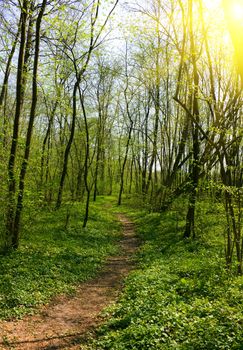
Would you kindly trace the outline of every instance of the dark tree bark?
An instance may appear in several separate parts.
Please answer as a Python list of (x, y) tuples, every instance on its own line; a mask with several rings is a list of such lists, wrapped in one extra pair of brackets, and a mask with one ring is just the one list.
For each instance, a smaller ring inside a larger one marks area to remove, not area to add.
[(130, 105), (131, 101), (128, 100), (128, 95), (127, 95), (129, 83), (128, 78), (128, 73), (127, 69), (128, 61), (128, 56), (127, 58), (128, 53), (127, 46), (126, 48), (126, 60), (125, 64), (126, 64), (125, 68), (126, 80), (126, 84), (124, 92), (125, 102), (125, 113), (124, 113), (127, 117), (129, 122), (127, 139), (125, 149), (125, 154), (123, 160), (121, 164), (120, 175), (120, 187), (118, 197), (118, 205), (120, 206), (122, 202), (122, 196), (124, 188), (124, 177), (126, 165), (127, 163), (129, 150), (132, 138), (132, 134), (134, 123), (130, 110)]
[(127, 162), (129, 149), (131, 141), (132, 135), (133, 126), (133, 122), (131, 118), (130, 120), (130, 124), (127, 139), (124, 158), (122, 164), (120, 176), (120, 186), (118, 198), (118, 205), (120, 206), (122, 202), (122, 197), (124, 186), (124, 178), (125, 170)]
[[(20, 34), (21, 30), (21, 23), (22, 19), (21, 17), (19, 22), (18, 29), (18, 30), (14, 39), (13, 45), (8, 57), (5, 69), (4, 75), (3, 82), (0, 94), (0, 115), (3, 108), (4, 102), (6, 99), (8, 87), (9, 76), (10, 74), (12, 61), (16, 48)], [(5, 144), (5, 140), (6, 130), (5, 130), (7, 122), (5, 113), (4, 112), (4, 117), (3, 124), (2, 129), (3, 127), (3, 136), (4, 134), (3, 140)]]
[(102, 130), (103, 126), (103, 120), (101, 104), (99, 100), (99, 90), (97, 93), (99, 107), (98, 114), (98, 119), (97, 138), (96, 157), (95, 171), (94, 176), (94, 189), (93, 200), (95, 203), (96, 199), (98, 190), (98, 176), (100, 165), (101, 152), (102, 148), (103, 136)]
[(83, 228), (85, 228), (87, 224), (89, 216), (89, 212), (90, 198), (91, 191), (88, 180), (89, 171), (89, 167), (90, 159), (89, 161), (90, 155), (90, 144), (89, 129), (86, 111), (84, 101), (84, 97), (81, 91), (81, 89), (79, 89), (80, 103), (81, 101), (82, 110), (85, 124), (86, 144), (85, 160), (84, 167), (84, 179), (85, 187), (87, 195), (86, 196), (86, 200), (85, 213), (83, 223)]
[(14, 227), (15, 203), (16, 184), (15, 173), (15, 166), (17, 147), (19, 132), (19, 125), (23, 102), (24, 88), (24, 73), (26, 49), (26, 37), (28, 22), (28, 14), (29, 10), (28, 5), (28, 1), (24, 0), (21, 12), (21, 16), (20, 23), (21, 21), (20, 32), (20, 43), (18, 59), (16, 90), (16, 104), (14, 121), (12, 138), (10, 154), (8, 166), (8, 207), (6, 219), (6, 243), (7, 247), (11, 247), (12, 243)]
[(73, 90), (73, 94), (72, 98), (73, 102), (72, 118), (70, 134), (69, 139), (67, 145), (65, 149), (63, 165), (61, 177), (60, 182), (56, 204), (56, 209), (59, 209), (61, 205), (62, 201), (62, 197), (65, 179), (67, 174), (68, 162), (70, 152), (74, 137), (77, 113), (77, 92), (79, 85), (79, 79), (75, 84)]
[(12, 242), (12, 248), (17, 249), (19, 244), (20, 222), (23, 205), (24, 192), (25, 186), (25, 178), (27, 170), (30, 151), (32, 134), (33, 130), (34, 121), (36, 113), (36, 108), (38, 96), (37, 78), (38, 70), (39, 57), (40, 41), (40, 34), (41, 24), (45, 9), (47, 0), (43, 0), (39, 12), (36, 23), (35, 47), (34, 62), (33, 72), (32, 87), (32, 100), (29, 120), (27, 133), (26, 137), (24, 157), (21, 167), (19, 182), (19, 187), (17, 203), (15, 214), (13, 229)]
[[(46, 148), (50, 143), (51, 132), (52, 130), (54, 119), (56, 111), (59, 101), (60, 97), (58, 92), (57, 94), (56, 100), (55, 102), (48, 118), (48, 124), (45, 136), (43, 140), (42, 147), (41, 158), (41, 162), (40, 167), (41, 165), (40, 178), (40, 186), (42, 189), (44, 180), (44, 175), (46, 172), (46, 180), (48, 177), (48, 173), (49, 169), (48, 168), (48, 164), (49, 154), (46, 155)], [(47, 108), (47, 112), (49, 115), (48, 110), (48, 106)]]
[(193, 81), (192, 104), (192, 114), (195, 118), (196, 124), (192, 122), (192, 130), (193, 152), (192, 166), (190, 180), (191, 190), (189, 196), (188, 205), (188, 209), (186, 217), (186, 225), (184, 233), (184, 238), (188, 238), (191, 236), (195, 237), (195, 212), (197, 193), (198, 184), (199, 180), (200, 168), (199, 159), (200, 155), (199, 138), (199, 132), (198, 128), (199, 120), (199, 113), (198, 93), (199, 77), (196, 60), (196, 50), (193, 31), (193, 4), (192, 0), (189, 0), (189, 17), (190, 25), (189, 23), (190, 36), (191, 52), (193, 68)]

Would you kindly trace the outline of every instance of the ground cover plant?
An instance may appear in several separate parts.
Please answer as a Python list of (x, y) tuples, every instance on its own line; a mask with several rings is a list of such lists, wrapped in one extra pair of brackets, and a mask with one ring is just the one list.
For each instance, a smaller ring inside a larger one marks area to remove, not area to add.
[(58, 211), (43, 209), (25, 215), (26, 226), (19, 249), (0, 256), (0, 319), (6, 319), (22, 316), (27, 313), (33, 313), (36, 306), (47, 302), (54, 296), (61, 293), (73, 293), (76, 285), (94, 276), (98, 272), (107, 256), (116, 253), (117, 249), (116, 243), (120, 235), (120, 226), (113, 215), (104, 207), (102, 197), (97, 202), (91, 205), (90, 221), (87, 228), (82, 228), (82, 216), (80, 212), (82, 205), (69, 203), (65, 205)]
[[(128, 278), (125, 290), (118, 304), (109, 310), (111, 318), (97, 333), (97, 338), (90, 348), (99, 350), (108, 349), (116, 350), (175, 349), (243, 349), (243, 304), (242, 300), (243, 286), (243, 279), (226, 270), (224, 262), (223, 223), (223, 209), (219, 203), (199, 202), (197, 214), (199, 219), (198, 235), (197, 239), (182, 240), (184, 223), (183, 216), (183, 200), (175, 205), (173, 210), (164, 214), (139, 212), (135, 208), (127, 210), (136, 222), (138, 233), (144, 244), (139, 253), (139, 268)], [(200, 216), (207, 214), (207, 219), (204, 223), (204, 231), (200, 225)]]
[[(242, 348), (242, 281), (243, 271), (242, 201), (243, 197), (243, 154), (242, 150), (243, 78), (243, 0), (152, 0), (144, 1), (110, 0), (72, 1), (25, 0), (13, 1), (0, 1), (0, 277), (0, 319), (19, 317), (32, 311), (37, 305), (48, 302), (55, 294), (72, 292), (75, 285), (93, 276), (101, 267), (105, 257), (116, 252), (117, 228), (114, 215), (120, 211), (131, 215), (137, 225), (143, 248), (138, 256), (139, 268), (129, 279), (123, 298), (114, 311), (114, 316), (97, 343), (98, 349), (174, 348), (185, 349)], [(116, 196), (107, 208), (107, 195)], [(120, 208), (128, 199), (131, 204)]]

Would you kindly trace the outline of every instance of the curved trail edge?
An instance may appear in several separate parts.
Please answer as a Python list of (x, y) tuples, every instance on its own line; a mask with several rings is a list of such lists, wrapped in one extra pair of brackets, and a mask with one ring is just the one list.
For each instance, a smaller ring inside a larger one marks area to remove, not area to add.
[(38, 315), (31, 316), (27, 316), (21, 320), (13, 321), (0, 321), (0, 350), (52, 350), (63, 349), (75, 350), (82, 349), (81, 344), (84, 343), (88, 333), (104, 321), (100, 316), (101, 311), (112, 303), (115, 302), (122, 288), (124, 279), (135, 266), (134, 254), (139, 246), (138, 238), (135, 235), (133, 223), (123, 214), (117, 214), (118, 218), (123, 226), (123, 235), (120, 242), (120, 254), (108, 258), (102, 271), (96, 278), (81, 284), (77, 289), (75, 296), (69, 297), (64, 295), (56, 298), (49, 304), (41, 308)]

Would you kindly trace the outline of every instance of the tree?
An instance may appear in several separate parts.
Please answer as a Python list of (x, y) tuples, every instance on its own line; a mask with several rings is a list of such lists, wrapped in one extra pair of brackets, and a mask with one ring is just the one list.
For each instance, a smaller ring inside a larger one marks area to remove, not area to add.
[[(73, 98), (72, 96), (73, 104), (73, 110), (71, 126), (71, 130), (68, 142), (65, 151), (63, 165), (60, 182), (57, 200), (56, 203), (56, 209), (60, 208), (62, 200), (62, 196), (64, 184), (67, 172), (68, 160), (72, 144), (74, 137), (76, 122), (77, 114), (77, 96), (78, 90), (82, 110), (84, 113), (83, 103), (83, 99), (81, 98), (80, 87), (81, 82), (88, 67), (91, 57), (92, 53), (98, 44), (102, 33), (103, 32), (108, 21), (118, 2), (118, 0), (116, 1), (107, 15), (103, 23), (99, 29), (97, 33), (95, 33), (96, 25), (98, 19), (100, 7), (100, 0), (96, 1), (93, 1), (92, 4), (90, 16), (90, 27), (89, 42), (87, 50), (82, 55), (80, 60), (77, 56), (75, 52), (79, 44), (78, 41), (78, 32), (80, 24), (80, 21), (84, 15), (85, 9), (84, 11), (79, 19), (75, 24), (75, 28), (73, 37), (71, 45), (69, 45), (69, 42), (64, 42), (65, 52), (67, 58), (71, 60), (75, 74), (75, 82), (73, 88)], [(86, 158), (88, 157), (89, 151), (89, 141), (88, 128), (85, 121), (86, 129)], [(88, 194), (88, 200), (90, 196), (86, 185), (86, 189)], [(85, 174), (85, 180), (87, 173), (87, 168)], [(86, 159), (85, 163), (88, 164), (88, 160)], [(86, 120), (85, 114), (84, 119)], [(87, 214), (87, 208), (86, 211)]]
[[(19, 134), (19, 126), (21, 114), (23, 103), (25, 86), (26, 80), (24, 74), (28, 62), (29, 52), (30, 47), (29, 47), (31, 32), (31, 20), (29, 2), (24, 0), (21, 9), (21, 17), (20, 21), (21, 25), (20, 33), (20, 44), (18, 58), (18, 65), (16, 87), (16, 101), (15, 114), (12, 138), (11, 148), (8, 167), (8, 178), (9, 183), (8, 190), (9, 202), (6, 222), (6, 241), (7, 246), (14, 246), (16, 239), (16, 234), (14, 225), (15, 221), (15, 202), (16, 186), (15, 163), (16, 159), (17, 145)], [(26, 31), (29, 24), (29, 32)]]
[(20, 220), (23, 204), (24, 191), (25, 183), (25, 179), (29, 157), (32, 133), (36, 110), (38, 93), (37, 88), (37, 80), (39, 56), (40, 44), (40, 32), (42, 19), (46, 8), (47, 0), (43, 0), (39, 10), (36, 22), (35, 37), (35, 45), (33, 69), (32, 88), (32, 97), (30, 114), (26, 138), (24, 156), (21, 167), (19, 179), (19, 185), (17, 202), (15, 208), (14, 194), (15, 196), (15, 183), (14, 166), (16, 155), (16, 151), (18, 136), (18, 130), (21, 111), (23, 103), (23, 93), (25, 78), (23, 74), (24, 70), (25, 57), (29, 55), (28, 49), (28, 39), (26, 45), (26, 50), (25, 52), (26, 31), (26, 27), (28, 16), (30, 16), (29, 23), (29, 33), (28, 37), (29, 41), (32, 33), (32, 12), (34, 8), (34, 4), (32, 1), (30, 9), (28, 6), (28, 2), (24, 1), (21, 16), (22, 27), (21, 30), (21, 43), (19, 52), (19, 56), (17, 84), (17, 90), (16, 95), (17, 97), (15, 119), (12, 142), (11, 152), (9, 160), (9, 195), (10, 199), (7, 220), (7, 236), (11, 238), (11, 247), (17, 249), (19, 244)]

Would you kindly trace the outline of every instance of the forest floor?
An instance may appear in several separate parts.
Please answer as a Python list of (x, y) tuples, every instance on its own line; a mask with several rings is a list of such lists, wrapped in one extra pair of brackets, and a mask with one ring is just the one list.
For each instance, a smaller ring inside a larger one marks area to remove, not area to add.
[(44, 350), (67, 349), (71, 350), (82, 349), (82, 344), (85, 344), (87, 338), (97, 326), (103, 322), (104, 318), (100, 316), (101, 311), (110, 305), (115, 302), (122, 288), (124, 279), (135, 266), (134, 254), (139, 246), (139, 241), (135, 234), (133, 223), (128, 220), (122, 213), (117, 216), (123, 227), (123, 234), (120, 244), (120, 254), (115, 256), (109, 257), (104, 267), (99, 276), (80, 285), (77, 290), (74, 296), (61, 295), (48, 304), (40, 309), (37, 315), (27, 316), (21, 320), (7, 321), (0, 321), (0, 328), (1, 332), (0, 347), (1, 350), (13, 349), (18, 350)]

